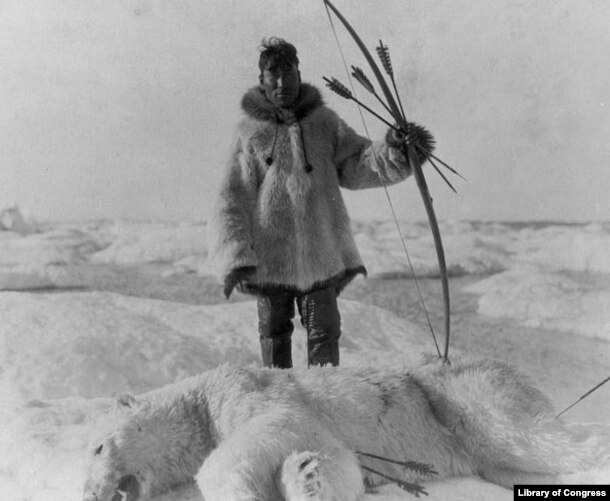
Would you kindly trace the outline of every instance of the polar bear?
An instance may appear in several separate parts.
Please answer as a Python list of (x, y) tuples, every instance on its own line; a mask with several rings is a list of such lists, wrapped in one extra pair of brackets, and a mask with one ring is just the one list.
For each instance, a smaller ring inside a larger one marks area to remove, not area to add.
[[(517, 371), (501, 362), (457, 357), (449, 365), (430, 359), (416, 369), (320, 368), (297, 370), (222, 367), (140, 396), (121, 398), (122, 414), (92, 447), (84, 501), (144, 501), (179, 484), (195, 480), (206, 501), (245, 500), (314, 500), (355, 501), (363, 495), (366, 487), (387, 483), (389, 478), (402, 479), (404, 487), (418, 490), (417, 483), (433, 473), (437, 477), (476, 475), (508, 488), (515, 483), (553, 482), (559, 474), (587, 469), (600, 460), (601, 446), (592, 438), (577, 441), (560, 419), (555, 419), (548, 399)], [(379, 458), (412, 461), (410, 469)]]

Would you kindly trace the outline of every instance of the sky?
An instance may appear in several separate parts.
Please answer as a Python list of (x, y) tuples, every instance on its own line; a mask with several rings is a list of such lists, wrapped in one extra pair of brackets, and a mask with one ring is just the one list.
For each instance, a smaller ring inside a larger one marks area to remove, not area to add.
[[(361, 133), (380, 139), (386, 129), (368, 115), (363, 122), (355, 105), (325, 90), (322, 76), (334, 76), (347, 83), (347, 74), (322, 1), (300, 0), (221, 1), (113, 0), (0, 0), (0, 63), (4, 72), (0, 83), (0, 207), (18, 203), (23, 211), (41, 220), (109, 218), (206, 220), (225, 166), (243, 92), (257, 83), (258, 46), (264, 37), (283, 36), (298, 47), (303, 79), (320, 87), (327, 103)], [(409, 119), (425, 125), (437, 139), (437, 155), (457, 169), (468, 181), (447, 174), (459, 192), (453, 194), (431, 168), (425, 169), (439, 219), (596, 221), (610, 219), (610, 113), (610, 68), (605, 61), (610, 50), (610, 3), (604, 0), (537, 0), (494, 0), (492, 7), (486, 0), (388, 0), (383, 2), (335, 0), (336, 4), (372, 50), (380, 38), (390, 47), (399, 89)], [(381, 189), (344, 193), (353, 219), (389, 219), (391, 202), (399, 219), (426, 219), (422, 203), (413, 179), (385, 191)], [(335, 19), (339, 45), (349, 65), (361, 66), (372, 76), (356, 46)]]

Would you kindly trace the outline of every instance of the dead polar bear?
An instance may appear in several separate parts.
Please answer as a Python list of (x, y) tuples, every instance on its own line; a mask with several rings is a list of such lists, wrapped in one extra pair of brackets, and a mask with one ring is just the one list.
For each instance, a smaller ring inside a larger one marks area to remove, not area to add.
[(509, 366), (491, 360), (455, 359), (448, 365), (433, 360), (411, 371), (386, 369), (328, 368), (303, 370), (239, 369), (224, 366), (135, 398), (123, 399), (124, 416), (94, 445), (84, 498), (88, 501), (145, 500), (178, 484), (195, 479), (206, 501), (247, 500), (358, 500), (367, 485), (383, 483), (385, 479), (366, 470), (369, 466), (385, 474), (415, 482), (423, 478), (392, 464), (356, 455), (356, 451), (432, 464), (439, 477), (477, 475), (506, 487), (519, 482), (553, 481), (553, 475), (585, 469), (594, 463), (594, 452), (598, 444), (576, 441), (559, 420), (554, 419), (549, 401), (522, 376)]

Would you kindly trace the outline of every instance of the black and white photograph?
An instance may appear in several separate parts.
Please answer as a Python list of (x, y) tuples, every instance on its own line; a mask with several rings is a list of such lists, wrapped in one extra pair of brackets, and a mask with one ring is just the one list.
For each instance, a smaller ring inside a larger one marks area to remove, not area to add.
[(610, 2), (603, 0), (0, 0), (0, 493), (0, 500), (15, 501), (473, 501), (610, 496)]

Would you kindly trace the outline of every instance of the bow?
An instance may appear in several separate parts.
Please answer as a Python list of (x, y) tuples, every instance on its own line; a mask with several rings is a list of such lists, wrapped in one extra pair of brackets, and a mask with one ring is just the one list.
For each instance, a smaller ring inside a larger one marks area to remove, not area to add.
[[(450, 335), (450, 300), (448, 276), (443, 246), (438, 223), (425, 177), (422, 170), (421, 164), (414, 144), (410, 142), (402, 145), (403, 152), (408, 159), (417, 185), (423, 201), (434, 240), (441, 278), (444, 310), (445, 344), (443, 358), (444, 362), (448, 362), (448, 354)], [(400, 131), (408, 131), (409, 127), (397, 93), (398, 103), (395, 99), (381, 71), (367, 48), (350, 24), (335, 6), (328, 0), (323, 0), (327, 8), (331, 9), (347, 30), (363, 54), (375, 76), (384, 95), (387, 104), (386, 108), (392, 116)], [(387, 73), (391, 76), (395, 92), (396, 88), (389, 63), (389, 54), (386, 47), (380, 43), (380, 47), (377, 49)], [(430, 152), (423, 151), (427, 156), (431, 156)]]

